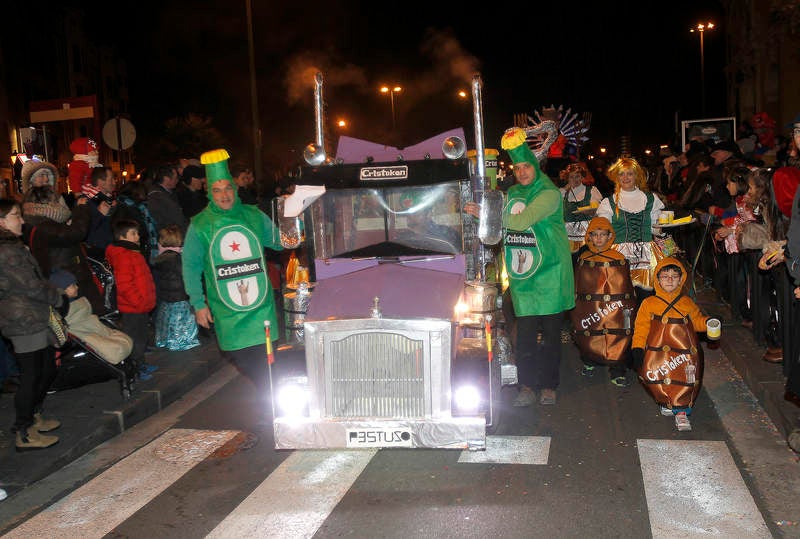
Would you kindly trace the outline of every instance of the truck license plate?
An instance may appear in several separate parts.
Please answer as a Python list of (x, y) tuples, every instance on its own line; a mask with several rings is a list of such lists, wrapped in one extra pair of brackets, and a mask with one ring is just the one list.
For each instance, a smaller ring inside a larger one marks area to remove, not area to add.
[(370, 428), (368, 429), (347, 429), (346, 433), (347, 439), (347, 447), (352, 448), (377, 447), (412, 447), (412, 433), (408, 430), (397, 428)]

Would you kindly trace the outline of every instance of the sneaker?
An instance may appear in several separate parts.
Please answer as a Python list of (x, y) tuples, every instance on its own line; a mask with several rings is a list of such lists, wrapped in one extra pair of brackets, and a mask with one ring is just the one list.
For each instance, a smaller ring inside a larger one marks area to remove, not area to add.
[(689, 418), (685, 412), (680, 412), (675, 415), (675, 423), (678, 431), (691, 431), (691, 424)]
[(21, 452), (33, 450), (43, 449), (51, 446), (55, 444), (59, 441), (59, 437), (42, 434), (40, 433), (31, 426), (23, 431), (19, 430), (16, 433), (16, 437), (15, 448), (17, 452)]
[(591, 365), (584, 364), (581, 371), (581, 375), (590, 378), (594, 376), (595, 370), (595, 366)]
[(142, 373), (147, 374), (151, 374), (159, 369), (159, 367), (155, 365), (147, 363), (142, 363), (139, 372)]
[(4, 489), (0, 488), (0, 501), (1, 501), (7, 498), (7, 493)]
[(540, 391), (540, 395), (539, 402), (540, 405), (552, 405), (556, 404), (556, 391), (553, 389), (545, 388)]
[(660, 405), (660, 412), (662, 416), (672, 416), (674, 415), (671, 409), (663, 405)]
[(535, 400), (535, 396), (533, 392), (530, 388), (526, 386), (522, 386), (517, 396), (513, 402), (513, 407), (527, 407), (532, 405)]
[(622, 388), (626, 388), (630, 386), (631, 385), (630, 381), (625, 377), (627, 376), (618, 376), (611, 379), (611, 383), (616, 386)]

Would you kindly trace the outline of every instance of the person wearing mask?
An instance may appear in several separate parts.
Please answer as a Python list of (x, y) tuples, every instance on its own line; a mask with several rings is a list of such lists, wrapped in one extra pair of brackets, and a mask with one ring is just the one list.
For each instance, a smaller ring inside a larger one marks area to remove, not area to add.
[[(539, 405), (552, 405), (556, 403), (561, 355), (561, 330), (566, 312), (575, 306), (573, 269), (570, 249), (564, 222), (562, 197), (557, 187), (540, 168), (538, 160), (528, 145), (524, 129), (514, 127), (505, 131), (500, 144), (512, 159), (516, 184), (509, 188), (503, 215), (504, 239), (504, 252), (514, 313), (516, 317), (516, 356), (520, 389), (513, 406), (524, 407), (532, 405), (536, 399), (534, 391), (539, 391)], [(464, 211), (476, 217), (480, 215), (480, 206), (471, 202), (465, 205)]]

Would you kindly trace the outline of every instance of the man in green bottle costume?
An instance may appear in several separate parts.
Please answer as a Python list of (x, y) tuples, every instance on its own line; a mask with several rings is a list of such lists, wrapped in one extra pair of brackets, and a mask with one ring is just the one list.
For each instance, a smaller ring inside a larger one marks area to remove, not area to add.
[[(564, 313), (575, 306), (573, 270), (570, 249), (564, 222), (562, 201), (560, 191), (540, 168), (538, 161), (526, 141), (525, 131), (520, 128), (510, 128), (502, 136), (501, 145), (513, 160), (516, 183), (508, 189), (503, 218), (503, 238), (505, 263), (516, 321), (516, 341), (515, 352), (520, 390), (513, 406), (529, 406), (535, 402), (535, 391), (539, 391), (539, 403), (543, 405), (555, 405), (561, 354), (561, 330), (565, 317)], [(470, 202), (463, 209), (474, 216), (479, 216), (479, 206)]]
[(270, 322), (272, 341), (279, 336), (273, 291), (267, 273), (264, 249), (281, 250), (279, 235), (270, 218), (255, 206), (242, 204), (237, 195), (236, 186), (228, 167), (229, 154), (223, 148), (202, 154), (201, 162), (205, 167), (210, 202), (205, 209), (192, 218), (186, 234), (182, 255), (184, 284), (198, 324), (208, 329), (213, 322), (220, 348), (237, 367), (260, 388), (266, 388), (265, 320)]

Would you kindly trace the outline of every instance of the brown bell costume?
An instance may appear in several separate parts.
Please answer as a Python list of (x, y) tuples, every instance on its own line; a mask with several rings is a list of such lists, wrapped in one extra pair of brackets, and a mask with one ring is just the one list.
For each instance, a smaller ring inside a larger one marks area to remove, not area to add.
[(642, 365), (638, 370), (639, 379), (658, 404), (670, 408), (691, 408), (700, 390), (703, 372), (703, 354), (696, 332), (705, 332), (707, 318), (692, 299), (682, 293), (687, 274), (682, 264), (676, 258), (668, 257), (659, 261), (654, 274), (670, 264), (681, 268), (680, 286), (670, 294), (665, 291), (657, 279), (654, 284), (656, 295), (644, 299), (637, 314), (632, 347), (644, 349), (644, 357)]
[[(579, 256), (574, 269), (576, 297), (576, 306), (570, 313), (574, 334), (574, 340), (583, 358), (599, 364), (612, 365), (625, 361), (632, 337), (636, 303), (628, 262), (624, 256), (612, 248), (615, 236), (611, 223), (605, 217), (594, 217), (589, 224), (585, 238), (587, 249)], [(593, 246), (589, 233), (596, 230), (606, 230), (611, 234), (601, 250)]]

